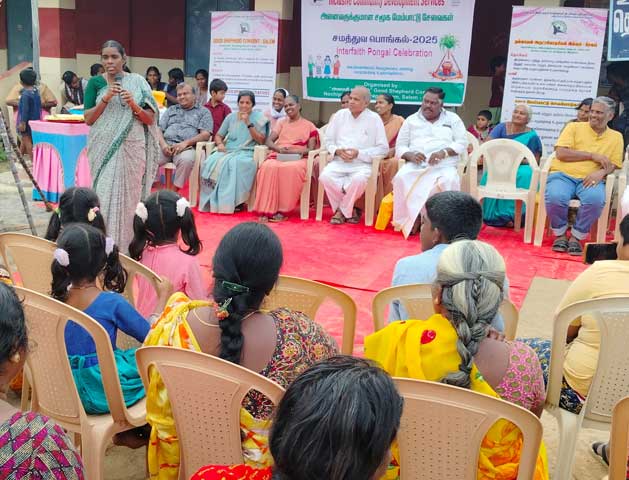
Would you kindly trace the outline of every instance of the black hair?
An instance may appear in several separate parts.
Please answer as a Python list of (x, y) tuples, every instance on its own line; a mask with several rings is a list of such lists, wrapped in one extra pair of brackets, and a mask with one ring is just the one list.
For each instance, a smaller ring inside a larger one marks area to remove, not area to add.
[(115, 40), (108, 40), (103, 43), (103, 44), (101, 48), (101, 51), (105, 49), (106, 48), (115, 48), (123, 58), (127, 55), (124, 48), (121, 43)]
[(445, 98), (445, 92), (442, 88), (438, 87), (430, 87), (425, 90), (424, 94), (429, 93), (435, 94), (437, 95), (439, 99), (443, 101)]
[(293, 94), (288, 94), (286, 98), (291, 98), (296, 104), (300, 104), (300, 99), (297, 95)]
[(128, 73), (132, 73), (130, 69), (126, 63), (124, 63), (122, 68), (124, 72)]
[(51, 265), (52, 278), (51, 291), (52, 297), (63, 302), (67, 300), (70, 285), (86, 281), (91, 282), (102, 275), (102, 285), (108, 290), (120, 293), (124, 291), (128, 276), (120, 262), (118, 245), (114, 245), (112, 252), (107, 255), (106, 250), (106, 238), (103, 232), (92, 226), (85, 224), (74, 223), (66, 226), (57, 240), (57, 247), (67, 252), (69, 259), (69, 265), (65, 266), (61, 265), (58, 260), (54, 259)]
[(438, 228), (448, 243), (463, 239), (474, 240), (477, 238), (482, 226), (483, 214), (482, 207), (478, 201), (470, 195), (466, 193), (458, 191), (446, 191), (435, 194), (426, 201), (426, 213), (431, 223), (433, 229)]
[(625, 215), (620, 224), (619, 228), (623, 243), (622, 245), (624, 246), (629, 244), (629, 215)]
[[(56, 241), (63, 227), (68, 224), (73, 223), (83, 223), (91, 225), (99, 229), (106, 235), (106, 230), (105, 221), (100, 210), (100, 201), (96, 193), (92, 189), (81, 187), (71, 187), (61, 195), (58, 208), (52, 215), (49, 221), (48, 227), (44, 238), (51, 241)], [(90, 222), (88, 217), (93, 208), (94, 219)]]
[(345, 91), (340, 95), (340, 100), (342, 101), (345, 96), (351, 96), (351, 91), (349, 90)]
[(493, 116), (490, 110), (482, 110), (478, 112), (477, 116), (481, 116), (485, 118), (489, 121), (491, 121)]
[(176, 67), (168, 71), (168, 74), (169, 78), (172, 78), (179, 82), (183, 82), (184, 80), (184, 73), (181, 68)]
[(102, 64), (98, 63), (94, 63), (96, 64), (92, 64), (90, 68), (90, 76), (93, 77), (97, 75), (98, 75), (100, 69), (103, 68), (104, 68)]
[(276, 410), (269, 439), (269, 444), (274, 463), (274, 478), (281, 480), (333, 480), (372, 479), (388, 456), (388, 452), (399, 428), (403, 405), (403, 400), (390, 376), (372, 361), (347, 356), (337, 356), (317, 363), (298, 376), (286, 391)]
[(36, 85), (37, 81), (37, 74), (32, 68), (28, 68), (23, 70), (19, 72), (19, 77), (22, 84), (28, 86), (32, 86)]
[(382, 96), (388, 104), (395, 105), (395, 100), (393, 96), (387, 93), (380, 93), (379, 96)]
[(193, 214), (191, 208), (187, 207), (182, 217), (177, 215), (177, 201), (182, 198), (179, 194), (168, 190), (159, 190), (148, 197), (144, 202), (148, 215), (146, 222), (135, 214), (133, 221), (134, 237), (129, 246), (130, 257), (140, 262), (144, 250), (147, 245), (157, 246), (170, 242), (177, 242), (180, 230), (183, 242), (189, 247), (182, 252), (191, 255), (196, 255), (201, 251), (202, 243), (198, 235)]
[(238, 92), (237, 103), (239, 103), (240, 99), (243, 97), (249, 97), (252, 103), (252, 106), (255, 106), (256, 102), (255, 101), (255, 95), (253, 91), (249, 90), (242, 90)]
[[(266, 295), (270, 293), (276, 283), (283, 260), (282, 246), (276, 234), (268, 226), (253, 222), (246, 222), (238, 225), (227, 232), (217, 247), (213, 260), (213, 271), (214, 283), (212, 294), (214, 301), (221, 305), (230, 299), (227, 309), (229, 316), (219, 321), (221, 332), (221, 342), (220, 357), (236, 364), (240, 363), (243, 344), (241, 325), (244, 316), (258, 310)], [(232, 284), (236, 284), (245, 288), (235, 290)]]
[(145, 76), (145, 78), (146, 80), (150, 72), (153, 72), (157, 74), (158, 78), (158, 83), (161, 82), (161, 73), (158, 68), (159, 67), (153, 66), (149, 66), (146, 71)]
[(282, 88), (278, 88), (274, 91), (273, 95), (275, 95), (275, 93), (281, 93), (285, 100), (286, 96), (287, 98), (288, 92), (286, 89)]
[(490, 59), (489, 67), (490, 65), (491, 74), (494, 75), (497, 68), (507, 63), (507, 61), (506, 57), (502, 56), (496, 56)]
[(197, 75), (202, 74), (205, 79), (207, 80), (209, 76), (209, 74), (207, 70), (205, 69), (198, 69), (195, 73), (195, 79)]
[(28, 344), (28, 335), (23, 308), (21, 303), (13, 288), (5, 283), (0, 282), (0, 366), (4, 365), (15, 353), (27, 348)]
[(591, 107), (594, 99), (590, 97), (583, 99), (580, 103), (576, 108), (576, 110), (580, 110), (582, 106), (587, 106)]
[(62, 77), (62, 79), (67, 86), (71, 85), (73, 79), (77, 76), (74, 72), (70, 71), (65, 71)]
[(209, 88), (210, 92), (216, 92), (223, 91), (227, 92), (228, 88), (227, 84), (222, 80), (217, 78), (218, 79), (213, 79), (210, 83)]

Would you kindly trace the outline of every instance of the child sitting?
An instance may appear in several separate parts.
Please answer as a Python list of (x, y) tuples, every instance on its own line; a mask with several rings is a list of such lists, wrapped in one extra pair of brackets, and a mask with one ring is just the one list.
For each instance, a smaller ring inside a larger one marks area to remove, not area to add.
[(78, 187), (71, 187), (61, 195), (57, 209), (53, 213), (49, 221), (48, 227), (44, 238), (51, 241), (56, 241), (64, 226), (71, 223), (83, 223), (91, 225), (97, 228), (106, 235), (105, 221), (100, 211), (100, 201), (96, 193), (92, 190), (88, 188)]
[[(76, 223), (66, 226), (59, 237), (51, 266), (52, 276), (51, 294), (54, 298), (82, 311), (98, 322), (107, 332), (110, 338), (119, 375), (121, 389), (126, 405), (130, 407), (146, 395), (135, 362), (135, 349), (121, 350), (116, 347), (118, 329), (140, 342), (144, 340), (151, 325), (127, 301), (120, 293), (124, 290), (128, 275), (120, 263), (118, 247), (98, 229), (89, 225)], [(83, 328), (70, 321), (65, 327), (65, 343), (77, 389), (85, 410), (89, 414), (100, 414), (110, 412), (102, 384), (102, 377), (98, 363), (94, 340)]]
[(467, 130), (476, 138), (477, 138), (480, 144), (484, 142), (489, 139), (489, 135), (492, 129), (490, 124), (492, 119), (492, 113), (488, 110), (481, 110), (478, 114), (474, 125), (470, 125)]
[(39, 120), (41, 116), (41, 100), (40, 95), (36, 86), (37, 78), (37, 73), (31, 69), (23, 69), (19, 75), (22, 88), (18, 105), (17, 126), (17, 131), (21, 138), (21, 154), (32, 155), (32, 132), (28, 121), (35, 120)]
[(228, 87), (224, 81), (220, 79), (213, 79), (210, 84), (209, 88), (210, 92), (210, 100), (205, 105), (209, 110), (213, 118), (213, 127), (212, 136), (216, 135), (226, 117), (231, 113), (231, 109), (227, 104), (223, 103)]
[[(202, 245), (197, 233), (193, 214), (186, 199), (171, 191), (161, 190), (150, 195), (144, 203), (140, 202), (137, 206), (134, 219), (134, 237), (129, 247), (130, 256), (172, 283), (174, 292), (179, 291), (194, 300), (205, 300), (209, 296), (201, 275), (200, 267), (195, 256), (200, 252)], [(157, 299), (154, 291), (145, 279), (139, 278), (137, 282), (137, 309), (143, 316), (153, 312)], [(177, 243), (180, 231), (182, 242), (189, 247), (182, 250)]]

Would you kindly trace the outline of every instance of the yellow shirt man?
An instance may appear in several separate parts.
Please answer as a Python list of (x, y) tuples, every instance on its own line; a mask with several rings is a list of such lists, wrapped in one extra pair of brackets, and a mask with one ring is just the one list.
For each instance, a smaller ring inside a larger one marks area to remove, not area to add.
[[(557, 148), (563, 147), (579, 151), (602, 154), (609, 158), (614, 165), (621, 169), (623, 153), (623, 139), (622, 134), (609, 128), (599, 135), (591, 127), (589, 122), (571, 122), (565, 128), (561, 134), (555, 146)], [(561, 172), (573, 178), (582, 179), (601, 168), (599, 164), (591, 160), (576, 162), (563, 162), (555, 157), (550, 168), (550, 172)]]

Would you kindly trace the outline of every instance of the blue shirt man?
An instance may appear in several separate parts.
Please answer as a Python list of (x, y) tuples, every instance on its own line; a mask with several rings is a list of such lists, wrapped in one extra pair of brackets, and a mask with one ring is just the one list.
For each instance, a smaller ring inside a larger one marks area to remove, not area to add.
[[(395, 266), (392, 282), (392, 286), (415, 284), (432, 284), (437, 274), (437, 266), (442, 252), (454, 241), (465, 239), (474, 240), (478, 237), (482, 224), (482, 208), (478, 201), (466, 193), (455, 191), (440, 192), (427, 200), (422, 219), (420, 234), (422, 249), (422, 253), (400, 259)], [(390, 305), (389, 321), (407, 319), (408, 315), (401, 303), (397, 300)], [(504, 331), (504, 323), (502, 317), (498, 313), (492, 325), (496, 330)], [(505, 293), (508, 293), (508, 281), (505, 280)]]

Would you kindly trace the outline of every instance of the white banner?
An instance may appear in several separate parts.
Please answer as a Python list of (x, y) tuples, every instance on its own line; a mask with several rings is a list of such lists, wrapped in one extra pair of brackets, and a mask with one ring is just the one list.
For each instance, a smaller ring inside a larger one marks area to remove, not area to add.
[(341, 93), (359, 84), (369, 88), (373, 95), (390, 92), (400, 104), (419, 104), (426, 88), (437, 85), (446, 91), (446, 105), (461, 105), (464, 100), (468, 69), (475, 0), (302, 0), (302, 72), (304, 97), (315, 100), (338, 102)]
[(245, 11), (211, 13), (211, 40), (209, 74), (209, 80), (220, 78), (228, 84), (228, 90), (225, 100), (232, 110), (237, 110), (237, 95), (240, 90), (252, 90), (256, 97), (256, 109), (265, 110), (270, 104), (276, 83), (279, 12)]
[(533, 110), (533, 116), (529, 126), (536, 130), (542, 140), (547, 154), (551, 153), (560, 132), (566, 122), (576, 117), (575, 109), (584, 98), (596, 97), (599, 78), (601, 58), (607, 19), (607, 11), (603, 9), (555, 7), (551, 8), (515, 6), (513, 11), (504, 95), (501, 121), (510, 121), (515, 103), (527, 103)]

